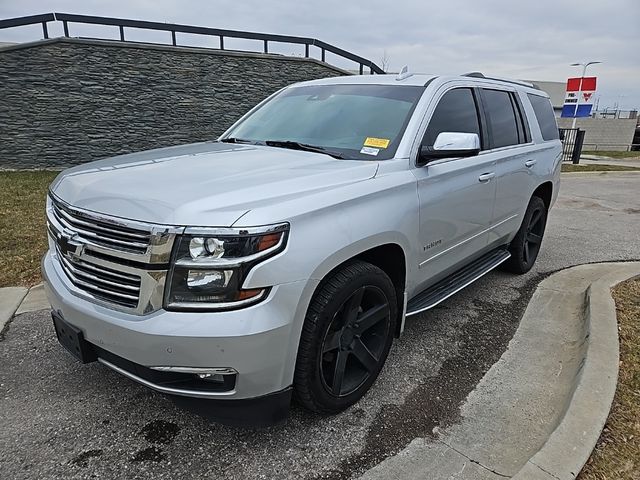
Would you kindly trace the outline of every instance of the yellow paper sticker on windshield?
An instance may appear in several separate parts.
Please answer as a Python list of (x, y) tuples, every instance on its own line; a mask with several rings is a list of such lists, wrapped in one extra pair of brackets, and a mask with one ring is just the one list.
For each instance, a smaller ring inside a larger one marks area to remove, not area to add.
[(364, 146), (379, 148), (387, 148), (391, 140), (387, 139), (371, 137), (367, 137), (364, 142)]

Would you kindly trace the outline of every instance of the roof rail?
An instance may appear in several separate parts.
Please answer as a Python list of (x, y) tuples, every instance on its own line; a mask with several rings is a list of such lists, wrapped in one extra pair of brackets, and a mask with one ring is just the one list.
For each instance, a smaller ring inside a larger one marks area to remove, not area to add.
[(489, 80), (493, 80), (525, 86), (531, 88), (537, 89), (541, 89), (536, 85), (532, 83), (524, 81), (511, 79), (507, 78), (497, 77), (488, 77), (480, 72), (471, 72), (461, 75), (467, 77), (479, 78), (483, 78)]

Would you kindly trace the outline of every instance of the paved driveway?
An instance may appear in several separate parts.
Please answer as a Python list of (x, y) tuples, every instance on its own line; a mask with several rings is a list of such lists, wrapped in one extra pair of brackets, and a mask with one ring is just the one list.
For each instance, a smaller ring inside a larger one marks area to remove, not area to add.
[(285, 425), (256, 431), (236, 429), (208, 423), (175, 407), (170, 400), (133, 383), (98, 364), (79, 365), (56, 343), (48, 312), (23, 314), (15, 319), (0, 345), (0, 473), (1, 478), (227, 478), (234, 479), (347, 478), (358, 474), (399, 450), (416, 437), (428, 437), (436, 426), (442, 427), (458, 421), (460, 404), (506, 348), (537, 282), (550, 272), (579, 263), (640, 258), (640, 175), (609, 174), (564, 176), (560, 198), (551, 215), (541, 255), (533, 271), (522, 277), (495, 271), (426, 314), (408, 320), (404, 337), (395, 343), (383, 373), (366, 398), (342, 414), (329, 418), (316, 417), (294, 406), (290, 420)]

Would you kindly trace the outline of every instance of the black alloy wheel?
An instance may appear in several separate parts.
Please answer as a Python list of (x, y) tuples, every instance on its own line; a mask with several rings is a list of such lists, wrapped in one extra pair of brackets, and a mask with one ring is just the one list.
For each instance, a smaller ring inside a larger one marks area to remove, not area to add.
[(363, 397), (375, 381), (385, 362), (393, 340), (398, 313), (397, 294), (396, 288), (386, 273), (376, 266), (366, 262), (356, 260), (348, 263), (328, 275), (319, 285), (310, 302), (301, 333), (294, 376), (294, 394), (297, 401), (309, 410), (324, 414), (330, 414), (342, 411)]
[(390, 310), (388, 300), (380, 288), (369, 285), (359, 288), (345, 301), (335, 315), (327, 330), (320, 350), (321, 358), (319, 365), (324, 386), (335, 397), (344, 397), (354, 392), (369, 379), (371, 375), (377, 375), (379, 362), (385, 347), (385, 340), (389, 333), (390, 323)]
[(540, 251), (541, 246), (546, 226), (547, 216), (547, 207), (544, 201), (537, 196), (533, 196), (530, 201), (527, 208), (520, 228), (511, 242), (508, 247), (511, 256), (503, 265), (504, 269), (515, 273), (522, 274), (528, 272), (534, 264)]
[(526, 229), (526, 233), (524, 239), (523, 260), (528, 264), (532, 265), (538, 255), (540, 248), (545, 228), (545, 224), (543, 221), (544, 211), (544, 207), (537, 206), (533, 211), (528, 225)]

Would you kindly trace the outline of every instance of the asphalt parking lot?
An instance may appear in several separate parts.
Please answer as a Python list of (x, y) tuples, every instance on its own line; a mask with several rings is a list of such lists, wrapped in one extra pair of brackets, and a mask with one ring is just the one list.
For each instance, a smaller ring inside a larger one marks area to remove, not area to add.
[(551, 272), (581, 263), (640, 258), (640, 174), (563, 175), (560, 197), (551, 215), (541, 254), (533, 271), (523, 277), (495, 271), (426, 314), (408, 320), (404, 336), (395, 343), (382, 375), (366, 398), (341, 415), (325, 418), (312, 415), (294, 405), (288, 423), (262, 430), (237, 429), (210, 423), (175, 407), (169, 399), (144, 388), (97, 364), (79, 365), (57, 344), (48, 312), (26, 313), (15, 318), (0, 343), (0, 477), (9, 479), (32, 478), (173, 478), (285, 479), (346, 478), (356, 476), (406, 446), (415, 437), (429, 437), (436, 426), (442, 428), (458, 421), (461, 403), (505, 349), (538, 282)]

